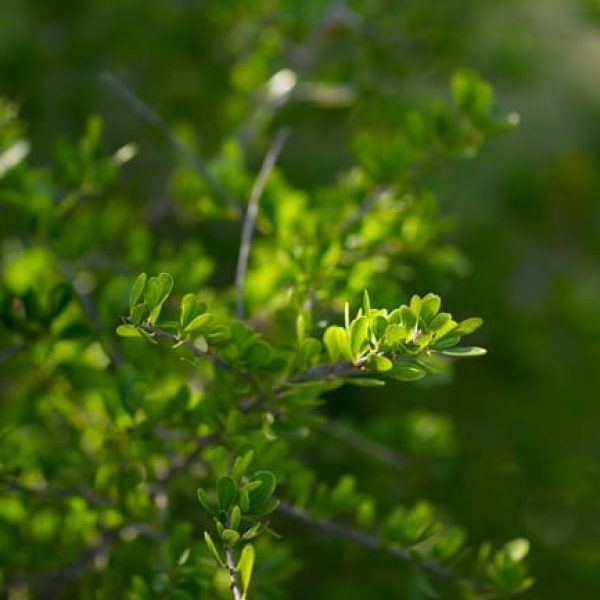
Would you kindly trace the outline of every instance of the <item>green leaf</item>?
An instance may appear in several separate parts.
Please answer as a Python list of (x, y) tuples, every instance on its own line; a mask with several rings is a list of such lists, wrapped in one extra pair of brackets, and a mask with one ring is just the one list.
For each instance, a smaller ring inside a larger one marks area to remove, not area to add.
[(133, 325), (129, 324), (120, 324), (116, 329), (116, 333), (121, 337), (139, 338), (143, 336), (138, 329), (138, 328)]
[(384, 339), (387, 344), (392, 347), (396, 347), (400, 345), (406, 338), (407, 334), (406, 329), (402, 326), (398, 324), (389, 324), (385, 330)]
[(204, 536), (205, 541), (210, 551), (219, 563), (224, 567), (224, 564), (215, 545), (213, 540), (209, 533), (205, 531)]
[(232, 474), (235, 479), (238, 479), (245, 475), (248, 468), (254, 457), (255, 452), (252, 448), (248, 450), (241, 456), (236, 457), (232, 469)]
[(233, 479), (228, 476), (223, 476), (217, 482), (217, 493), (220, 509), (227, 512), (236, 499), (237, 493), (237, 487)]
[(329, 355), (331, 361), (334, 362), (338, 360), (338, 358), (342, 358), (348, 361), (352, 361), (353, 357), (347, 332), (344, 328), (337, 326), (329, 326), (325, 332), (323, 338), (323, 342)]
[(416, 328), (418, 324), (418, 317), (408, 306), (404, 305), (400, 307), (401, 323), (407, 332), (408, 336), (412, 334)]
[(410, 309), (413, 314), (417, 320), (418, 321), (421, 311), (421, 307), (422, 303), (421, 299), (418, 295), (414, 295), (411, 297), (410, 304)]
[(129, 297), (129, 303), (130, 315), (134, 307), (139, 301), (142, 296), (146, 283), (147, 277), (146, 273), (141, 273), (136, 279), (131, 289)]
[(371, 310), (371, 306), (369, 294), (367, 290), (365, 288), (363, 295), (363, 300), (364, 314), (368, 317), (370, 314)]
[(198, 300), (195, 294), (187, 294), (181, 299), (180, 310), (180, 325), (184, 328), (188, 325), (193, 318), (197, 316), (198, 312), (197, 308), (198, 306)]
[(130, 318), (134, 325), (139, 325), (143, 321), (145, 316), (149, 311), (149, 309), (146, 303), (138, 304), (132, 309), (130, 314)]
[(264, 523), (258, 522), (248, 529), (242, 536), (242, 540), (248, 540), (256, 538), (261, 532), (262, 527)]
[(201, 505), (209, 514), (214, 515), (218, 514), (217, 508), (213, 502), (209, 498), (205, 491), (201, 488), (197, 488), (197, 494), (198, 500)]
[(265, 516), (271, 513), (279, 507), (280, 501), (274, 498), (270, 498), (258, 504), (251, 504), (250, 513), (257, 516)]
[(276, 488), (276, 479), (273, 473), (269, 471), (258, 471), (253, 475), (251, 483), (258, 482), (262, 484), (254, 489), (249, 489), (249, 497), (251, 505), (257, 504), (267, 499), (272, 495)]
[(153, 277), (148, 280), (144, 292), (144, 299), (150, 310), (150, 314), (147, 320), (151, 323), (156, 323), (159, 317), (164, 303), (169, 296), (173, 288), (173, 279), (171, 275), (167, 273), (160, 273), (157, 277)]
[(250, 510), (250, 503), (248, 491), (245, 489), (243, 487), (240, 491), (238, 500), (241, 510), (246, 513)]
[(442, 339), (436, 339), (432, 345), (432, 349), (441, 350), (451, 348), (460, 342), (462, 336), (458, 335), (453, 334), (442, 337)]
[(441, 350), (441, 354), (448, 356), (459, 357), (473, 357), (482, 356), (487, 354), (487, 350), (483, 348), (479, 347), (471, 346), (473, 347), (455, 347), (451, 349)]
[(236, 531), (227, 527), (221, 534), (221, 538), (224, 543), (230, 545), (235, 545), (240, 538), (240, 534)]
[(255, 552), (252, 544), (246, 544), (242, 550), (240, 558), (237, 567), (237, 571), (239, 572), (242, 586), (242, 591), (245, 597), (250, 584), (253, 569), (255, 560)]
[(203, 333), (209, 332), (215, 321), (214, 315), (210, 313), (204, 313), (192, 319), (192, 321), (185, 326), (184, 331), (188, 333), (196, 332)]
[(230, 528), (237, 531), (239, 527), (241, 520), (241, 511), (239, 506), (234, 506), (231, 511), (230, 524)]
[(428, 326), (431, 321), (438, 313), (441, 307), (441, 299), (437, 294), (429, 293), (422, 299), (420, 315)]
[(480, 318), (474, 317), (461, 321), (457, 329), (456, 332), (462, 335), (472, 334), (476, 330), (483, 324), (483, 320)]
[(349, 331), (351, 350), (354, 360), (358, 357), (363, 350), (369, 343), (368, 334), (369, 321), (366, 317), (362, 316), (353, 321), (350, 326)]
[(395, 364), (389, 374), (395, 379), (408, 382), (413, 381), (417, 381), (424, 378), (426, 374), (425, 370), (424, 370), (417, 366), (411, 365), (407, 365)]
[(448, 313), (438, 313), (430, 322), (428, 328), (436, 333), (437, 337), (441, 337), (445, 335), (457, 327), (456, 322), (452, 320), (452, 316)]
[(379, 372), (383, 372), (390, 371), (393, 367), (393, 362), (388, 358), (384, 356), (380, 355), (371, 355), (368, 362), (370, 368), (374, 370)]

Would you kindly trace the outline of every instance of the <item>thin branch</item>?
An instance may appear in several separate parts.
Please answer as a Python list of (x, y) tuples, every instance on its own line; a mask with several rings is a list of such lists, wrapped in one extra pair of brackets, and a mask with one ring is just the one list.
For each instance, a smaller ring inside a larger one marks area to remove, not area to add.
[(290, 387), (298, 384), (322, 383), (332, 379), (363, 375), (367, 372), (362, 363), (356, 364), (349, 362), (344, 363), (321, 364), (311, 367), (301, 374), (288, 379), (278, 386), (273, 389), (270, 398), (263, 394), (259, 397), (243, 400), (240, 404), (240, 408), (244, 414), (248, 414), (266, 402), (270, 399), (275, 399), (290, 391)]
[(237, 299), (237, 318), (242, 319), (244, 315), (243, 291), (251, 244), (258, 212), (259, 202), (265, 187), (268, 178), (282, 150), (289, 133), (287, 127), (279, 130), (273, 142), (265, 156), (252, 188), (243, 226), (235, 280)]
[(385, 193), (391, 190), (393, 186), (387, 185), (380, 185), (373, 189), (363, 200), (357, 209), (341, 224), (340, 229), (343, 232), (363, 218), (373, 207), (379, 198)]
[(103, 530), (98, 540), (83, 550), (80, 555), (70, 563), (54, 571), (28, 575), (21, 575), (16, 577), (4, 588), (0, 588), (0, 596), (20, 586), (31, 586), (36, 592), (36, 598), (49, 600), (60, 596), (62, 588), (69, 582), (83, 575), (93, 561), (98, 557), (107, 553), (121, 534), (129, 538), (141, 536), (153, 539), (157, 534), (151, 525), (144, 523), (130, 523), (117, 528), (108, 528)]
[[(450, 583), (455, 584), (465, 583), (465, 579), (443, 566), (430, 560), (419, 560), (415, 558), (409, 549), (398, 545), (388, 546), (375, 537), (353, 528), (328, 519), (314, 518), (304, 509), (293, 505), (285, 501), (280, 501), (279, 510), (284, 514), (324, 532), (347, 540), (369, 549), (385, 552), (403, 561), (413, 563), (422, 570)], [(474, 591), (483, 596), (489, 595), (489, 590), (472, 583)]]
[(20, 492), (50, 498), (69, 498), (77, 496), (81, 496), (87, 500), (92, 504), (100, 506), (109, 506), (113, 504), (111, 500), (100, 495), (90, 488), (86, 486), (79, 486), (73, 489), (65, 488), (56, 488), (28, 486), (11, 477), (0, 481), (0, 484), (12, 491)]
[[(233, 371), (233, 367), (229, 363), (212, 353), (201, 349), (188, 340), (182, 340), (176, 335), (162, 329), (148, 322), (143, 322), (139, 327), (145, 331), (155, 336), (160, 339), (164, 339), (174, 344), (180, 344), (196, 356), (210, 361), (216, 366), (224, 370)], [(253, 381), (245, 373), (237, 373), (249, 382)]]
[(160, 115), (145, 103), (123, 82), (112, 73), (107, 71), (101, 74), (100, 79), (141, 117), (161, 134), (175, 149), (191, 161), (192, 165), (209, 184), (218, 196), (239, 215), (239, 206), (217, 178), (211, 173), (202, 157), (187, 144), (175, 135), (172, 132)]
[(372, 440), (355, 430), (342, 423), (335, 421), (328, 421), (319, 426), (322, 431), (339, 440), (344, 442), (356, 450), (374, 458), (387, 465), (397, 470), (402, 471), (406, 469), (409, 463), (408, 459), (402, 456), (393, 450)]
[(234, 558), (233, 551), (233, 547), (229, 544), (227, 544), (225, 549), (227, 570), (228, 570), (230, 583), (229, 586), (231, 590), (234, 600), (243, 600), (243, 595), (239, 585), (237, 571)]

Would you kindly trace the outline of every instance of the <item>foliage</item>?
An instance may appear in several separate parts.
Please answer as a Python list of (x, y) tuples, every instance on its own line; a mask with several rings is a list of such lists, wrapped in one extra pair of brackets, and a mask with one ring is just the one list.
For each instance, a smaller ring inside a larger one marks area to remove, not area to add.
[[(562, 370), (583, 373), (593, 361), (594, 289), (585, 269), (557, 280), (544, 305), (521, 310), (504, 299), (511, 241), (551, 230), (551, 212), (541, 200), (552, 185), (592, 197), (594, 187), (580, 156), (554, 166), (554, 184), (530, 177), (522, 142), (498, 141), (473, 163), (486, 139), (511, 129), (519, 119), (499, 112), (491, 86), (462, 64), (478, 64), (477, 29), (493, 11), (466, 1), (442, 9), (426, 1), (389, 12), (385, 2), (318, 3), (204, 3), (206, 7), (146, 5), (159, 17), (140, 30), (137, 2), (117, 12), (113, 3), (89, 2), (70, 12), (32, 2), (12, 3), (9, 38), (0, 55), (10, 95), (20, 101), (27, 126), (17, 119), (17, 107), (4, 99), (0, 109), (0, 194), (2, 253), (0, 292), (2, 392), (0, 446), (0, 585), (12, 595), (79, 597), (276, 597), (393, 594), (414, 598), (513, 594), (529, 587), (526, 534), (538, 531), (534, 556), (556, 557), (543, 507), (529, 501), (509, 474), (514, 454), (530, 475), (575, 485), (568, 460), (557, 451), (578, 441), (556, 426), (556, 463), (564, 466), (552, 476), (533, 459), (539, 446), (550, 453), (534, 398), (557, 398), (566, 387), (583, 398), (587, 377), (566, 378)], [(486, 326), (474, 344), (486, 338), (492, 356), (460, 366), (453, 386), (453, 360), (483, 351), (458, 344), (481, 324), (478, 319), (453, 320), (430, 289), (440, 290), (453, 312), (486, 315)], [(258, 190), (258, 211), (242, 286), (233, 284), (241, 226), (249, 221), (245, 200)], [(566, 215), (578, 219), (581, 244), (593, 250), (593, 204), (583, 202)], [(47, 50), (57, 37), (65, 41), (55, 49), (80, 77), (58, 71)], [(448, 210), (457, 197), (467, 204), (453, 208), (463, 222), (463, 253), (452, 242), (459, 238)], [(510, 181), (485, 185), (485, 164), (496, 173), (514, 163)], [(79, 141), (53, 140), (66, 132), (73, 139), (89, 109), (109, 115), (89, 118)], [(487, 72), (518, 69), (499, 48), (496, 66), (484, 65)], [(292, 126), (283, 152), (273, 152), (279, 126)], [(264, 155), (275, 158), (261, 187), (257, 176)], [(514, 203), (494, 212), (497, 196), (505, 193)], [(556, 400), (542, 407), (561, 423)], [(120, 65), (120, 78), (95, 72)], [(202, 70), (203, 92), (189, 71)], [(31, 37), (27, 23), (33, 21), (40, 35)], [(413, 399), (425, 396), (432, 404), (426, 408)], [(147, 134), (154, 128), (167, 144)]]

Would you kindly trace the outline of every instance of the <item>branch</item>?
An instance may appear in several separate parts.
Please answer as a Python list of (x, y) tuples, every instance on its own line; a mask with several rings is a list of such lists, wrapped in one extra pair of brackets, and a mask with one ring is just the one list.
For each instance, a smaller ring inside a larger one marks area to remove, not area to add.
[(36, 598), (49, 599), (59, 597), (61, 590), (68, 582), (81, 576), (96, 558), (108, 552), (119, 536), (123, 535), (129, 538), (141, 536), (153, 539), (157, 534), (151, 525), (144, 523), (130, 523), (117, 528), (103, 529), (99, 540), (84, 549), (79, 556), (70, 563), (54, 571), (29, 575), (21, 575), (16, 577), (4, 588), (0, 588), (0, 596), (20, 586), (32, 586), (37, 592)]
[(334, 421), (329, 421), (319, 426), (321, 430), (333, 437), (344, 442), (356, 450), (374, 458), (397, 470), (401, 471), (405, 470), (409, 462), (407, 458), (399, 454), (393, 450), (370, 439), (359, 432), (342, 423)]
[(227, 544), (225, 549), (227, 570), (228, 570), (230, 582), (230, 587), (234, 600), (243, 600), (243, 596), (239, 585), (233, 552), (233, 547), (229, 544)]
[[(385, 545), (377, 538), (363, 532), (327, 519), (322, 519), (313, 518), (306, 510), (281, 500), (279, 510), (284, 514), (326, 533), (343, 538), (364, 547), (385, 552), (403, 561), (413, 563), (422, 570), (452, 584), (458, 584), (466, 582), (463, 578), (441, 565), (429, 560), (417, 560), (408, 549), (399, 545), (389, 546)], [(474, 591), (483, 596), (489, 596), (489, 591), (478, 585), (472, 583)]]
[[(321, 382), (337, 378), (342, 378), (352, 376), (363, 375), (367, 372), (364, 368), (363, 363), (355, 364), (350, 362), (329, 364), (327, 363), (316, 365), (311, 367), (301, 374), (285, 380), (282, 384), (274, 388), (272, 394), (271, 398), (277, 398), (288, 392), (291, 386), (299, 384), (305, 384), (315, 382)], [(244, 414), (248, 414), (269, 400), (264, 394), (259, 397), (245, 400), (240, 403), (240, 408)]]
[(235, 282), (237, 297), (237, 318), (242, 319), (244, 315), (243, 290), (251, 244), (257, 216), (260, 198), (263, 192), (269, 175), (274, 167), (289, 133), (288, 129), (284, 128), (279, 130), (273, 142), (265, 156), (263, 162), (253, 185), (243, 225)]
[(65, 488), (55, 488), (27, 486), (12, 478), (7, 478), (0, 482), (0, 484), (12, 491), (21, 492), (29, 494), (52, 498), (70, 498), (76, 496), (80, 496), (86, 499), (92, 504), (100, 506), (110, 506), (113, 504), (111, 500), (98, 494), (93, 490), (86, 486), (79, 486), (73, 489)]
[(174, 148), (191, 161), (193, 166), (208, 183), (219, 197), (239, 215), (239, 208), (237, 204), (218, 179), (211, 173), (202, 157), (187, 144), (173, 134), (160, 115), (142, 101), (134, 92), (112, 73), (107, 71), (101, 74), (100, 78), (127, 104), (140, 116), (160, 133)]
[(203, 350), (195, 345), (190, 340), (182, 340), (176, 335), (162, 329), (148, 322), (144, 322), (139, 325), (140, 328), (160, 339), (164, 339), (174, 344), (181, 344), (193, 354), (198, 357), (208, 360), (221, 369), (229, 371), (233, 371), (233, 367), (230, 364), (211, 352)]
[(364, 199), (356, 210), (341, 224), (340, 231), (343, 232), (363, 218), (373, 207), (379, 198), (384, 194), (392, 190), (392, 185), (380, 185), (373, 189)]

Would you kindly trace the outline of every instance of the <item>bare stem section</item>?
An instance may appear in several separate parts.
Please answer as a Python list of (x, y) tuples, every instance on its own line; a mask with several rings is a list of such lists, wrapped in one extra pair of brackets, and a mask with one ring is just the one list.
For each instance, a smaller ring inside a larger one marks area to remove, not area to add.
[(253, 185), (243, 225), (235, 282), (237, 299), (236, 310), (238, 319), (244, 318), (244, 309), (243, 292), (245, 276), (248, 264), (249, 255), (261, 196), (263, 192), (269, 175), (274, 167), (289, 134), (287, 127), (279, 130), (271, 146), (265, 156), (263, 162)]

